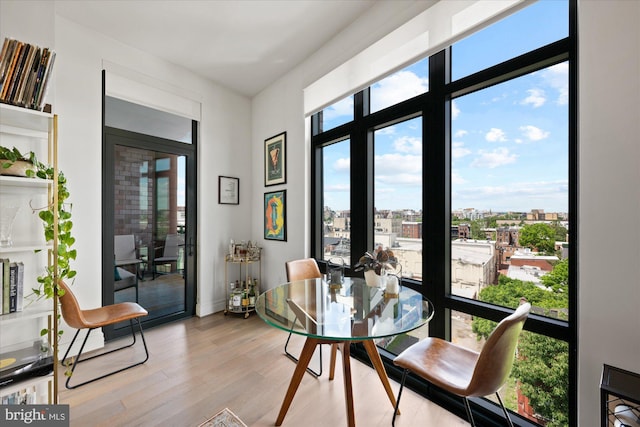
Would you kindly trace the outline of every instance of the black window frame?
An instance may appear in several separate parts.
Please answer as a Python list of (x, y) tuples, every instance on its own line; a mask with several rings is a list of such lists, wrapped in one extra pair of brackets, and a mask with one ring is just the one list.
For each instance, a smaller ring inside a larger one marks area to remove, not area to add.
[[(451, 82), (451, 46), (429, 57), (429, 91), (369, 115), (369, 87), (354, 94), (354, 120), (323, 132), (321, 111), (311, 117), (311, 226), (310, 253), (323, 264), (323, 221), (322, 148), (334, 142), (346, 139), (351, 139), (350, 157), (359, 161), (351, 163), (350, 197), (351, 235), (351, 260), (358, 259), (359, 255), (373, 247), (374, 226), (373, 187), (373, 130), (421, 115), (423, 130), (423, 222), (430, 225), (423, 228), (423, 282), (404, 280), (404, 284), (419, 291), (435, 305), (436, 313), (429, 326), (429, 335), (451, 339), (450, 315), (453, 310), (497, 321), (509, 314), (512, 310), (451, 294), (450, 265), (451, 179), (451, 103), (455, 98), (564, 62), (569, 66), (568, 134), (569, 226), (569, 319), (565, 321), (532, 314), (525, 325), (525, 330), (567, 342), (569, 349), (569, 425), (577, 425), (577, 298), (578, 292), (577, 261), (578, 257), (577, 212), (578, 177), (577, 98), (577, 0), (569, 0), (569, 35), (565, 38)], [(407, 385), (455, 413), (466, 418), (461, 400), (425, 383), (416, 377), (408, 378)], [(482, 399), (473, 399), (473, 411), (477, 422), (500, 426), (502, 417), (498, 407)], [(385, 367), (391, 377), (399, 378), (401, 372), (391, 363), (393, 355), (380, 348)], [(366, 353), (357, 345), (353, 345), (352, 354), (368, 364)], [(517, 425), (537, 425), (521, 417), (511, 416)]]

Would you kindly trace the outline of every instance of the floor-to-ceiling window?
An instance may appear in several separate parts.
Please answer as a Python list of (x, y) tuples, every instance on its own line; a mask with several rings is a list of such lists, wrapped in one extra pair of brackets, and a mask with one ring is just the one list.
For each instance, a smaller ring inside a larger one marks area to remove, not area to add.
[[(478, 350), (496, 323), (526, 298), (534, 308), (521, 337), (512, 376), (502, 392), (506, 405), (517, 415), (518, 423), (562, 426), (574, 423), (576, 379), (576, 198), (576, 56), (575, 1), (538, 1), (427, 57), (318, 112), (312, 118), (313, 187), (320, 196), (312, 210), (314, 229), (312, 251), (319, 261), (342, 255), (352, 267), (362, 254), (379, 246), (391, 248), (401, 262), (404, 285), (419, 290), (435, 304), (436, 314), (427, 333)], [(461, 403), (427, 384), (417, 385), (427, 396), (459, 412)], [(501, 416), (489, 399), (474, 399), (473, 410), (490, 422)], [(423, 335), (424, 330), (401, 340), (403, 345), (382, 345), (381, 353), (389, 359)]]

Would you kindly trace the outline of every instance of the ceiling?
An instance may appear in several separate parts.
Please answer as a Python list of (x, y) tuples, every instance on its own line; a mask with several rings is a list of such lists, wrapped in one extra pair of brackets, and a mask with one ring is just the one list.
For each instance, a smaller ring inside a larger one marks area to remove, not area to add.
[(183, 67), (246, 96), (252, 97), (307, 58), (372, 6), (377, 0), (169, 0), (165, 1), (135, 0), (122, 1), (106, 0), (79, 1), (75, 0), (60, 0), (55, 2), (57, 14), (126, 44)]

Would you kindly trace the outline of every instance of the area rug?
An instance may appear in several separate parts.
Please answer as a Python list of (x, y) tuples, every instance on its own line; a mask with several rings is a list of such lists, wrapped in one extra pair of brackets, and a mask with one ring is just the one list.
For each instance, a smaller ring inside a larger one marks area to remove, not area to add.
[(247, 427), (230, 409), (225, 408), (219, 412), (197, 427)]

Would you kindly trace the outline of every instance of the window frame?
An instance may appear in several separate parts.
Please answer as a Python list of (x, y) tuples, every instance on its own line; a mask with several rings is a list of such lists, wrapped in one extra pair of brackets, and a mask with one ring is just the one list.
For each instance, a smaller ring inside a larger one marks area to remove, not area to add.
[[(311, 117), (311, 226), (311, 254), (322, 264), (323, 218), (322, 147), (348, 137), (351, 141), (351, 159), (359, 159), (351, 164), (351, 260), (373, 247), (374, 226), (373, 187), (373, 130), (397, 122), (421, 115), (423, 129), (423, 222), (430, 226), (423, 228), (423, 282), (405, 279), (405, 285), (419, 291), (435, 305), (436, 313), (429, 325), (429, 335), (451, 340), (451, 311), (458, 311), (496, 321), (511, 313), (510, 309), (457, 296), (451, 294), (450, 256), (451, 194), (451, 103), (455, 98), (564, 62), (568, 62), (569, 72), (568, 136), (569, 226), (569, 317), (567, 321), (531, 314), (524, 326), (525, 330), (567, 342), (569, 347), (569, 378), (568, 401), (570, 426), (577, 423), (577, 301), (578, 285), (577, 269), (578, 249), (577, 222), (578, 167), (577, 160), (577, 0), (569, 0), (569, 35), (565, 38), (451, 82), (451, 46), (429, 57), (429, 90), (425, 93), (373, 113), (369, 114), (369, 88), (354, 94), (354, 120), (323, 132), (322, 127), (322, 111)], [(453, 412), (464, 416), (464, 407), (459, 399), (423, 382), (417, 376), (408, 380), (407, 384)], [(498, 423), (501, 416), (500, 410), (482, 399), (473, 399), (474, 416), (479, 422)], [(401, 373), (392, 363), (392, 355), (380, 348), (381, 357), (390, 376), (399, 378)], [(368, 363), (367, 354), (354, 344), (352, 354)], [(518, 425), (537, 425), (521, 417), (511, 416)], [(354, 187), (365, 191), (353, 191)]]

